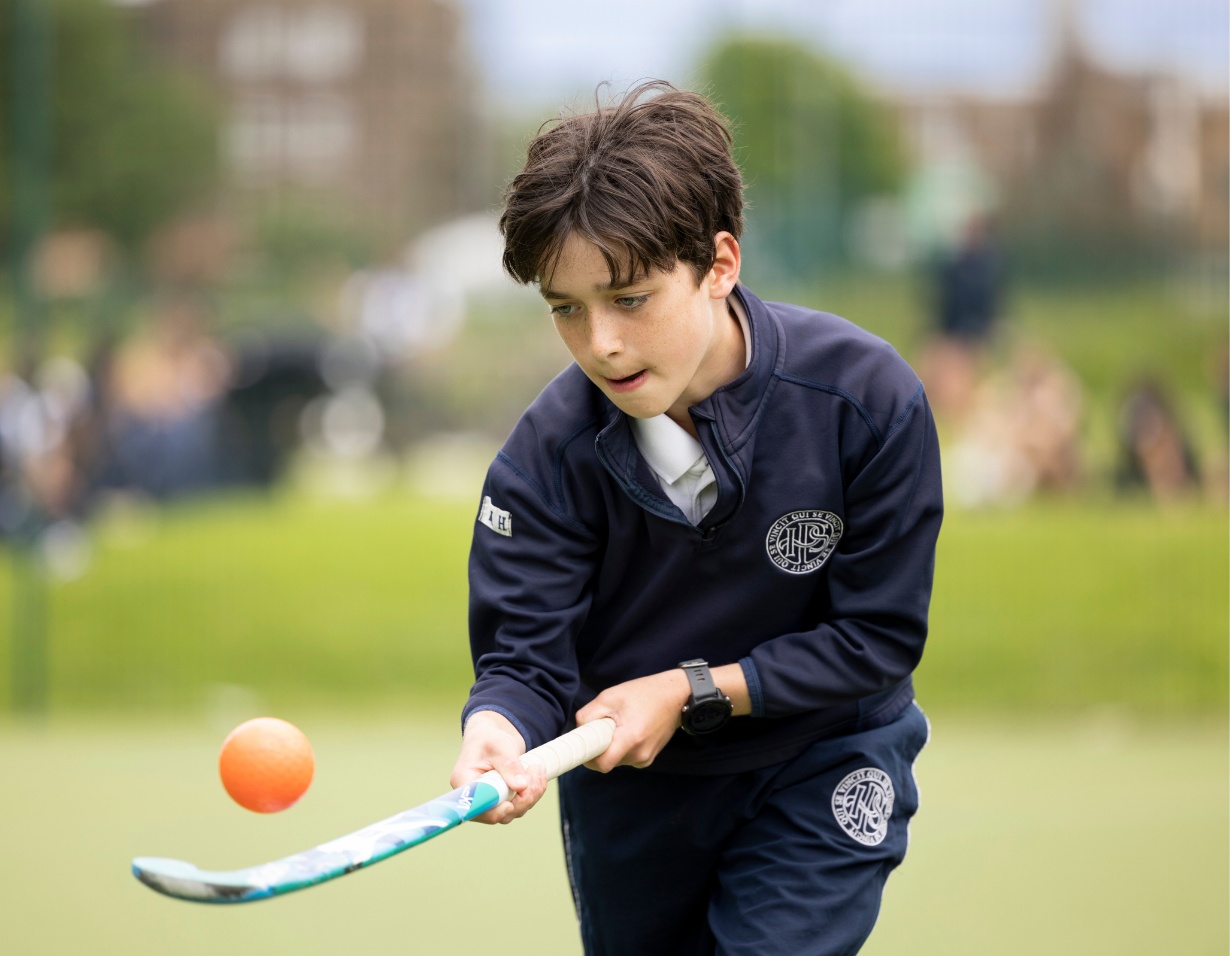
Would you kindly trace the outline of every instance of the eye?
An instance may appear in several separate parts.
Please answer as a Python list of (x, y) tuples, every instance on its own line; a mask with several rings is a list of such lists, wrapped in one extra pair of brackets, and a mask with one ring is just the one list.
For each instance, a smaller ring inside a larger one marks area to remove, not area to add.
[(553, 306), (550, 311), (553, 316), (564, 318), (570, 317), (576, 314), (580, 306), (569, 304), (560, 304), (562, 305)]
[(638, 308), (646, 302), (649, 297), (648, 293), (640, 295), (636, 295), (620, 296), (614, 300), (616, 305), (623, 309), (630, 311)]

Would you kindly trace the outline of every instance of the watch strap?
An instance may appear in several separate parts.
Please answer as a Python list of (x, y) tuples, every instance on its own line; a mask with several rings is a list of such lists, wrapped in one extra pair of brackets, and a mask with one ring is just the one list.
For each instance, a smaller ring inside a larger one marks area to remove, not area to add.
[(691, 692), (691, 702), (694, 703), (710, 699), (719, 699), (723, 696), (721, 691), (716, 687), (707, 661), (700, 659), (682, 661), (678, 666), (683, 669), (688, 679)]

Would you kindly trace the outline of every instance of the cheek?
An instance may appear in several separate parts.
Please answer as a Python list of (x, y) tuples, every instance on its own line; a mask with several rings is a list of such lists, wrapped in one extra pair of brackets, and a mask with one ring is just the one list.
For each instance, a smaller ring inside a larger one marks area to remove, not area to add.
[(674, 320), (666, 325), (660, 340), (660, 353), (674, 364), (689, 367), (698, 365), (703, 356), (707, 340), (706, 327), (692, 314), (678, 313)]
[(557, 334), (574, 358), (579, 358), (581, 348), (584, 344), (584, 335), (574, 326), (561, 323), (557, 321), (554, 323)]

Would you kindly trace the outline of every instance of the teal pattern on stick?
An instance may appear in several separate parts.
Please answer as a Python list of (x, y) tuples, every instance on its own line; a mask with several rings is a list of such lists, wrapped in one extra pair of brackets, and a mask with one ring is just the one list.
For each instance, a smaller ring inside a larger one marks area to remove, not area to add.
[(481, 778), (433, 800), (306, 851), (275, 861), (235, 871), (206, 871), (184, 861), (158, 858), (136, 858), (132, 865), (134, 876), (153, 889), (176, 898), (209, 903), (229, 903), (253, 901), (302, 889), (370, 865), (423, 842), (495, 807), (503, 797), (496, 787)]

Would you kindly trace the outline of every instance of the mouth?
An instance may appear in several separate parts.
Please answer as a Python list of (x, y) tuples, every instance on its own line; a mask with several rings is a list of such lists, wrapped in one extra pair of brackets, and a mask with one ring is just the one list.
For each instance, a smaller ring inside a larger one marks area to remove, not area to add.
[(629, 392), (639, 387), (644, 382), (647, 377), (647, 370), (642, 370), (638, 372), (623, 378), (616, 379), (612, 378), (606, 378), (606, 381), (611, 390), (618, 393)]

